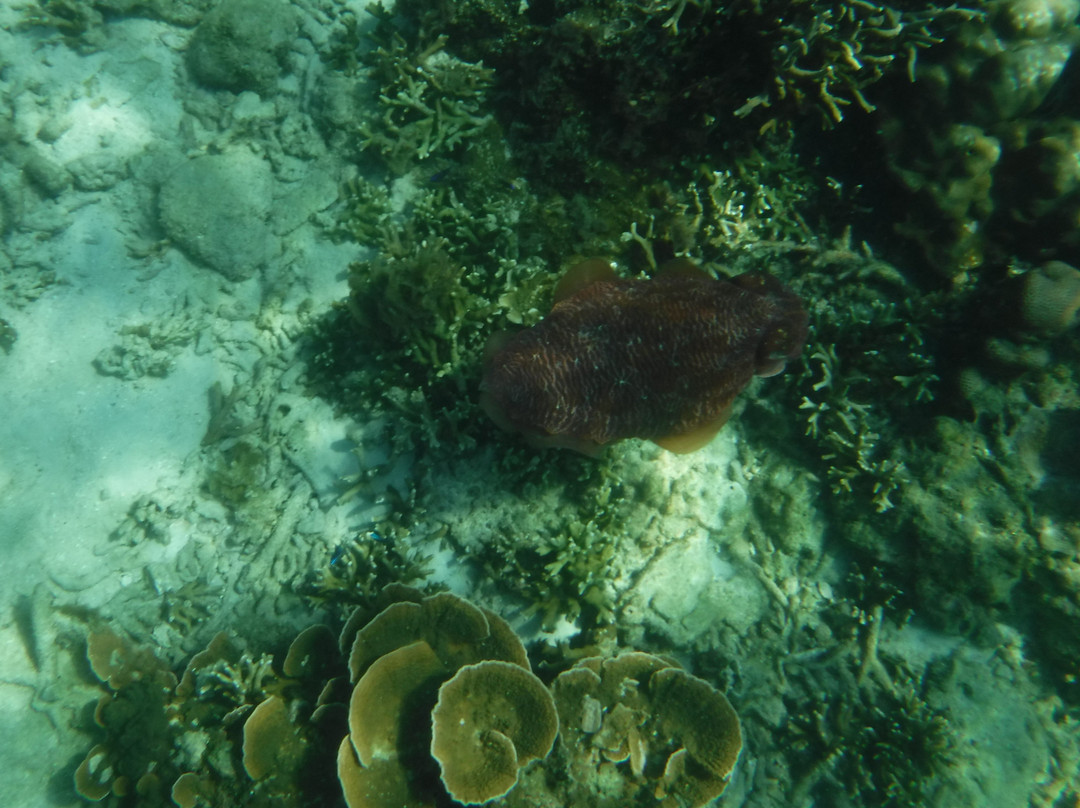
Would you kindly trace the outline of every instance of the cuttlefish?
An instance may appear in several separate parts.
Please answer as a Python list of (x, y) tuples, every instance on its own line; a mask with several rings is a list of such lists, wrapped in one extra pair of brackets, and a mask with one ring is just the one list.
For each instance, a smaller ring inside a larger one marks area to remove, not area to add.
[(776, 375), (801, 352), (807, 333), (808, 316), (799, 298), (779, 281), (765, 272), (748, 272), (729, 279), (714, 279), (686, 258), (666, 262), (652, 279), (619, 279), (608, 262), (593, 258), (576, 265), (559, 281), (552, 310), (539, 324), (510, 335), (493, 337), (482, 386), (482, 405), (495, 422), (504, 428), (522, 433), (536, 445), (566, 447), (594, 455), (605, 445), (626, 438), (646, 438), (673, 452), (691, 452), (708, 443), (728, 418), (735, 397), (756, 376)]

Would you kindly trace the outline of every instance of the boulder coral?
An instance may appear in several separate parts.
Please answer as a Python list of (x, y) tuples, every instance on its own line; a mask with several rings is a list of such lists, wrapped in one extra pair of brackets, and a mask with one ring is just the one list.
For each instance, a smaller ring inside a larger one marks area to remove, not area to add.
[(1048, 335), (1062, 334), (1076, 324), (1078, 311), (1080, 307), (1080, 270), (1060, 261), (1051, 261), (1026, 273), (1022, 279), (1020, 310), (1021, 321), (1025, 329)]

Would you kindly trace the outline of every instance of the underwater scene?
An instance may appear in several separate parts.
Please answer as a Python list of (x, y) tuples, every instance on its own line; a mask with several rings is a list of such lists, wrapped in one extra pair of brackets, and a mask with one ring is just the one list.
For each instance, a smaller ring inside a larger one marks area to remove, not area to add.
[(447, 808), (476, 805), (522, 808), (1079, 808), (1080, 772), (1080, 0), (409, 0), (0, 0), (0, 756), (2, 808), (99, 805), (156, 808)]

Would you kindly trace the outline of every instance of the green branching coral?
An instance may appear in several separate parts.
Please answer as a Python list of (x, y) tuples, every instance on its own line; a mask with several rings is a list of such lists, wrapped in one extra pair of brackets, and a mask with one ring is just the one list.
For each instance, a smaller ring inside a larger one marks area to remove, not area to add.
[(456, 516), (436, 510), (433, 515), (449, 522), (448, 540), (483, 569), (485, 578), (496, 582), (515, 598), (522, 598), (528, 614), (538, 616), (543, 630), (552, 630), (561, 619), (574, 622), (585, 631), (614, 621), (615, 592), (612, 584), (618, 573), (617, 551), (631, 531), (630, 519), (635, 503), (615, 466), (618, 453), (609, 454), (600, 462), (563, 452), (542, 456), (507, 451), (492, 474), (514, 486), (514, 504), (504, 508), (505, 496), (479, 497), (475, 507), (488, 514), (490, 528), (480, 533)]
[(485, 302), (465, 285), (466, 269), (451, 258), (444, 245), (424, 243), (413, 255), (398, 257), (380, 257), (363, 265), (353, 265), (350, 274), (351, 293), (349, 304), (351, 312), (377, 351), (396, 348), (414, 365), (423, 367), (435, 378), (447, 375), (461, 365), (470, 326), (474, 329), (483, 322)]
[(802, 123), (807, 117), (830, 128), (841, 122), (849, 109), (874, 110), (870, 88), (887, 75), (913, 72), (918, 52), (940, 42), (947, 28), (980, 13), (931, 3), (883, 4), (855, 0), (785, 2), (781, 0), (742, 0), (727, 4), (708, 0), (570, 1), (549, 7), (524, 7), (515, 14), (506, 3), (480, 0), (443, 5), (404, 0), (394, 8), (419, 30), (447, 35), (446, 50), (465, 61), (482, 63), (495, 71), (490, 96), (498, 100), (496, 114), (522, 158), (560, 188), (584, 187), (603, 178), (602, 160), (615, 158), (624, 168), (666, 171), (683, 156), (727, 152), (753, 143), (763, 132)]
[(842, 245), (838, 249), (822, 251), (812, 260), (819, 265), (814, 275), (816, 291), (810, 306), (813, 336), (807, 348), (804, 369), (794, 382), (799, 408), (805, 416), (805, 434), (817, 446), (834, 493), (861, 497), (881, 513), (895, 506), (891, 498), (908, 475), (901, 436), (904, 425), (912, 425), (933, 399), (938, 379), (934, 340), (946, 314), (943, 294), (915, 295), (892, 267)]
[[(754, 4), (753, 13), (759, 16), (756, 22), (767, 29), (766, 39), (771, 42), (771, 59), (776, 74), (774, 100), (780, 103), (791, 101), (800, 106), (812, 105), (818, 109), (826, 126), (838, 124), (844, 119), (844, 110), (854, 104), (868, 113), (876, 109), (864, 92), (898, 64), (903, 66), (910, 80), (914, 80), (917, 55), (920, 50), (942, 42), (941, 30), (954, 22), (978, 17), (984, 12), (951, 6), (944, 8), (929, 3), (907, 8), (856, 0), (833, 2), (802, 0), (798, 2), (767, 2)], [(770, 104), (769, 98), (754, 97), (744, 109), (747, 114), (756, 106)]]
[(928, 704), (919, 681), (904, 679), (892, 688), (857, 688), (834, 699), (823, 699), (808, 711), (803, 708), (792, 711), (793, 721), (788, 730), (795, 754), (812, 764), (794, 788), (791, 804), (803, 804), (814, 791), (827, 783), (838, 785), (846, 794), (864, 804), (888, 807), (926, 804), (936, 785), (934, 776), (947, 766), (955, 743), (946, 715)]
[(379, 87), (377, 113), (359, 123), (360, 147), (377, 151), (394, 174), (402, 174), (415, 163), (436, 155), (448, 154), (492, 126), (493, 117), (485, 111), (485, 93), (492, 81), (492, 72), (481, 65), (465, 62), (445, 52), (446, 38), (441, 35), (419, 49), (410, 45), (394, 26), (388, 14), (377, 4), (368, 9), (379, 21), (374, 34), (376, 46), (362, 57), (369, 76)]

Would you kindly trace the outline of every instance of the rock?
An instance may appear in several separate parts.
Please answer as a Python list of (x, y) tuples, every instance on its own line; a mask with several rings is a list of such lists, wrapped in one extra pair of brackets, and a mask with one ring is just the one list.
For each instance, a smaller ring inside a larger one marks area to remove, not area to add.
[(273, 182), (270, 167), (265, 161), (243, 149), (236, 149), (222, 154), (196, 157), (182, 164), (165, 180), (160, 193), (160, 209), (161, 223), (166, 232), (190, 257), (216, 270), (230, 280), (239, 281), (249, 278), (266, 263), (275, 243), (268, 221), (271, 205)]
[(206, 16), (193, 32), (188, 51), (188, 66), (196, 80), (208, 87), (237, 91), (250, 90), (265, 92), (273, 87), (282, 70), (284, 60), (297, 31), (297, 18), (291, 6), (280, 0), (225, 0)]

